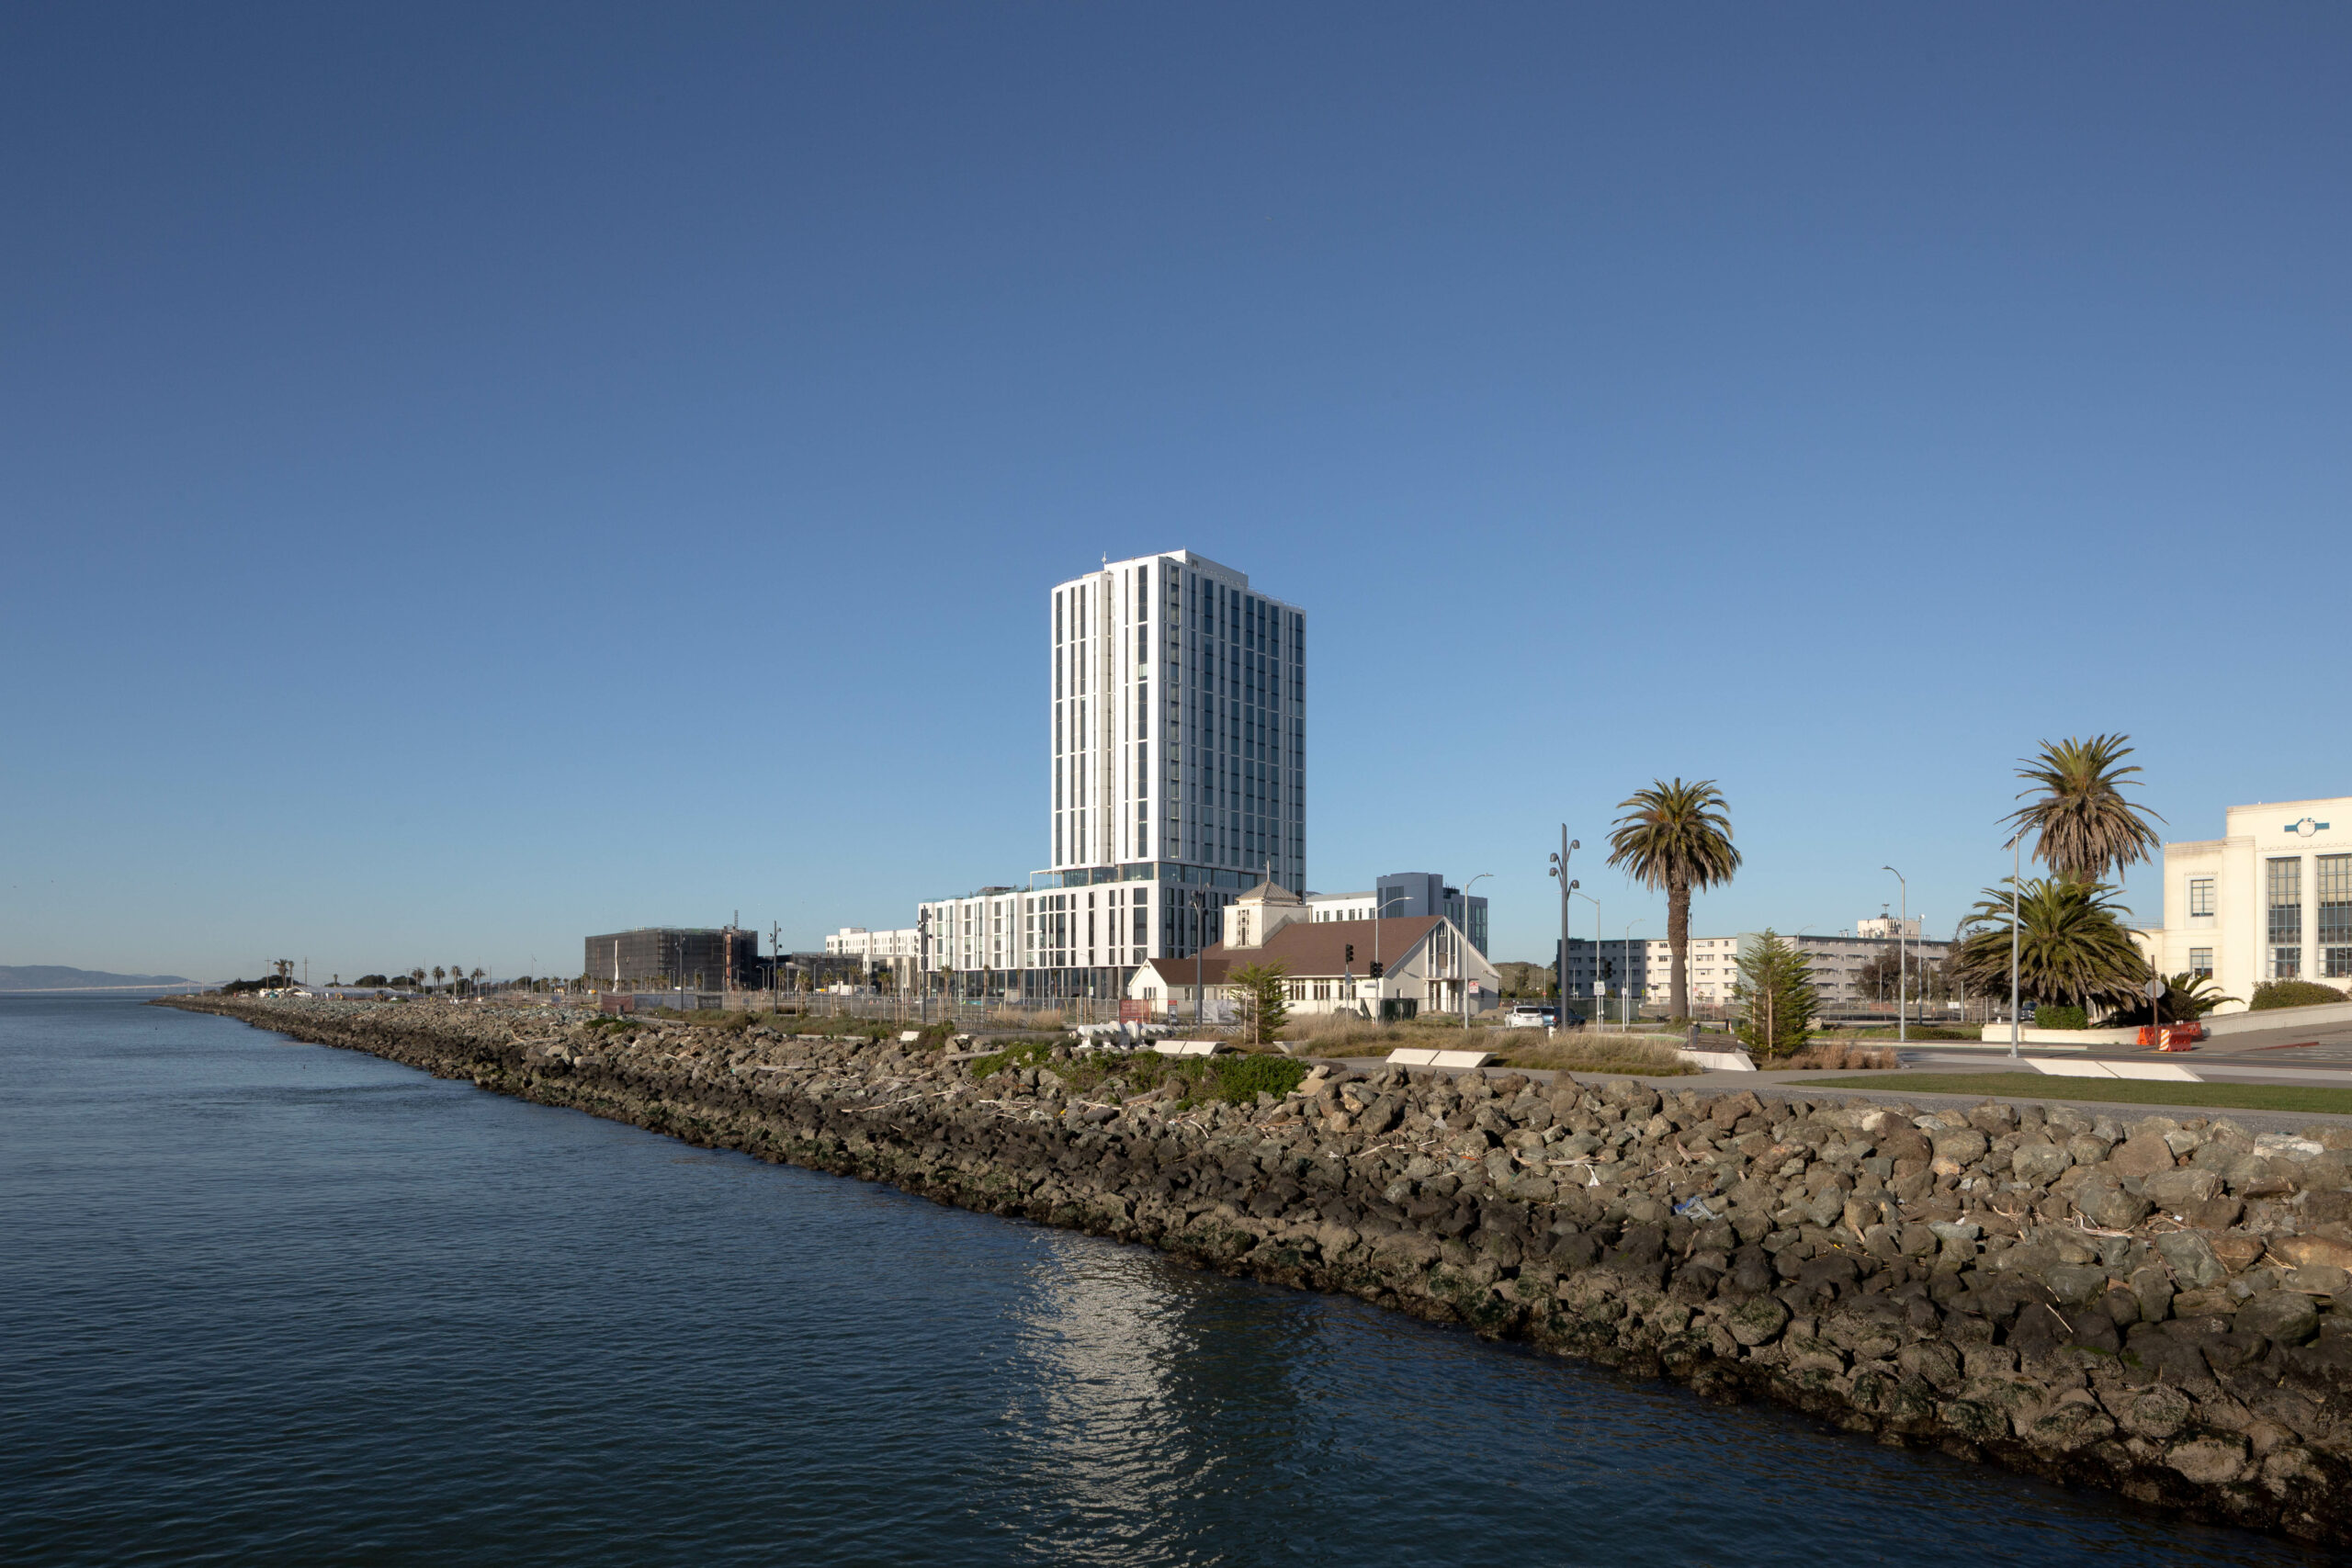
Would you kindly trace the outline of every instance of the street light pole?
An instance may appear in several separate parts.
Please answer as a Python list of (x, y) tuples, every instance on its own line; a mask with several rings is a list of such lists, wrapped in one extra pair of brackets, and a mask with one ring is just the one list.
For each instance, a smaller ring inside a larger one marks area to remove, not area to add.
[(2020, 926), (2019, 883), (2021, 876), (2021, 841), (2023, 834), (2021, 829), (2012, 840), (2013, 858), (2013, 873), (2011, 881), (2012, 931), (2010, 963), (2010, 1011), (2011, 1035), (2009, 1055), (2014, 1059), (2019, 1055), (2020, 1031), (2019, 1019), (2019, 931)]
[(1195, 1027), (1197, 1032), (1203, 1023), (1203, 941), (1204, 931), (1204, 919), (1202, 891), (1194, 889), (1190, 894), (1194, 918), (1193, 945), (1195, 949)]
[[(1466, 1033), (1470, 1024), (1470, 1011), (1467, 959), (1470, 889), (1477, 880), (1488, 879), (1493, 874), (1481, 874), (1466, 882), (1462, 890), (1464, 920), (1462, 929), (1455, 935), (1458, 943), (1461, 973), (1463, 1027)], [(1565, 933), (1561, 959), (1563, 972), (1562, 987), (1565, 994), (1565, 975), (1566, 953)]]
[[(1375, 887), (1374, 932), (1374, 977), (1375, 1004), (1380, 1004), (1383, 1000), (1385, 979), (1385, 969), (1381, 961), (1380, 927), (1381, 918), (1386, 908), (1397, 902), (1408, 901), (1410, 895), (1403, 893), (1385, 900), (1380, 899), (1377, 882)], [(1385, 1021), (1385, 1007), (1375, 1005), (1374, 1021)]]
[(1621, 944), (1621, 956), (1625, 957), (1627, 972), (1623, 1005), (1621, 1010), (1621, 1021), (1623, 1028), (1630, 1030), (1630, 995), (1631, 987), (1630, 931), (1634, 926), (1645, 922), (1644, 918), (1637, 918), (1626, 924), (1623, 940)]
[[(1555, 1027), (1565, 1029), (1570, 929), (1570, 896), (1578, 885), (1567, 875), (1568, 863), (1573, 852), (1580, 847), (1580, 840), (1569, 840), (1564, 823), (1561, 827), (1562, 849), (1551, 857), (1550, 874), (1560, 882), (1560, 942), (1557, 964), (1557, 994), (1555, 998)], [(1596, 951), (1598, 954), (1599, 927), (1596, 923)]]
[[(1575, 897), (1582, 897), (1593, 906), (1595, 912), (1595, 981), (1597, 1004), (1593, 1021), (1596, 1025), (1605, 1018), (1605, 994), (1600, 974), (1600, 953), (1601, 910), (1600, 901), (1592, 896), (1582, 894), (1578, 889), (1581, 884), (1570, 882), (1570, 890)], [(1563, 991), (1563, 1011), (1560, 1021), (1565, 1029), (1565, 986)]]
[(1883, 869), (1897, 875), (1902, 890), (1901, 912), (1898, 928), (1898, 1044), (1907, 1043), (1907, 949), (1905, 945), (1907, 935), (1907, 881), (1899, 871), (1890, 865), (1883, 865)]

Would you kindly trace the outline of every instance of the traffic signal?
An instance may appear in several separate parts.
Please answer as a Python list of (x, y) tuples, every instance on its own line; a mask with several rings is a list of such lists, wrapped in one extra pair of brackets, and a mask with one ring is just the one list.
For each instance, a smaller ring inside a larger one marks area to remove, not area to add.
[(1383, 963), (1375, 961), (1369, 965), (1369, 976), (1376, 980), (1382, 977), (1385, 966)]
[(1354, 952), (1352, 943), (1347, 943), (1345, 947), (1345, 963), (1352, 964), (1354, 958)]
[(1614, 968), (1613, 960), (1605, 958), (1601, 960), (1600, 972), (1604, 981), (1613, 978), (1613, 972)]

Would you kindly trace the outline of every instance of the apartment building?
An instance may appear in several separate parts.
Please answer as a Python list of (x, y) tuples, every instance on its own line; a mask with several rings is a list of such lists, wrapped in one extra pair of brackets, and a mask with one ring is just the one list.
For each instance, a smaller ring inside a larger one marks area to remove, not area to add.
[[(1916, 971), (1943, 962), (1951, 953), (1950, 942), (1917, 940), (1918, 922), (1871, 919), (1858, 922), (1856, 931), (1870, 931), (1873, 934), (1782, 934), (1807, 960), (1824, 1007), (1859, 1004), (1868, 999), (1860, 984), (1863, 967), (1901, 942)], [(1603, 995), (1623, 997), (1630, 986), (1636, 1006), (1670, 1000), (1670, 945), (1665, 939), (1590, 941), (1571, 939), (1568, 970), (1568, 995), (1590, 998)], [(1692, 1005), (1727, 1006), (1734, 998), (1742, 953), (1763, 939), (1759, 931), (1728, 936), (1690, 938), (1686, 979)]]

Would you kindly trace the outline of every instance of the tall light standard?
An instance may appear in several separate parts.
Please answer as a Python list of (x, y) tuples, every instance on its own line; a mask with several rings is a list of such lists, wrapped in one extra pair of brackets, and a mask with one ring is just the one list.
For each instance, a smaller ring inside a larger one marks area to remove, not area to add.
[(2011, 1035), (2009, 1055), (2014, 1059), (2019, 1055), (2020, 1031), (2019, 1017), (2019, 935), (2020, 926), (2019, 885), (2021, 877), (2021, 841), (2025, 831), (2021, 829), (2010, 841), (2013, 852), (2013, 873), (2011, 880), (2012, 930), (2010, 962), (2010, 1011)]
[[(1491, 878), (1492, 874), (1480, 874), (1464, 884), (1462, 890), (1464, 920), (1462, 929), (1455, 933), (1459, 948), (1462, 996), (1463, 1027), (1466, 1033), (1470, 1023), (1469, 982), (1467, 963), (1470, 890), (1476, 881)], [(1561, 959), (1563, 970), (1562, 989), (1565, 997), (1565, 976), (1566, 951), (1564, 942)]]
[(1193, 889), (1190, 894), (1193, 918), (1193, 943), (1195, 953), (1195, 1032), (1201, 1028), (1204, 1015), (1203, 988), (1203, 940), (1204, 932), (1204, 895), (1200, 889)]
[[(1570, 896), (1579, 885), (1567, 877), (1568, 862), (1573, 852), (1580, 847), (1580, 840), (1569, 840), (1564, 823), (1561, 827), (1562, 849), (1552, 855), (1549, 874), (1560, 882), (1560, 943), (1558, 956), (1555, 1026), (1564, 1028), (1566, 1007), (1570, 917)], [(1598, 953), (1599, 928), (1596, 923), (1596, 950)]]
[(1621, 954), (1626, 961), (1626, 982), (1623, 1006), (1622, 1010), (1622, 1026), (1630, 1031), (1630, 1008), (1632, 974), (1630, 957), (1630, 932), (1633, 927), (1645, 922), (1642, 917), (1628, 922), (1624, 930), (1624, 936), (1621, 943)]
[[(1385, 900), (1380, 900), (1376, 883), (1375, 893), (1374, 956), (1372, 962), (1372, 976), (1374, 987), (1375, 1004), (1383, 1004), (1385, 987), (1385, 965), (1381, 960), (1380, 920), (1387, 907), (1410, 900), (1410, 893), (1402, 893)], [(1385, 1021), (1385, 1005), (1376, 1005), (1374, 1021)]]
[(1898, 1044), (1907, 1043), (1906, 1022), (1907, 1019), (1907, 950), (1905, 943), (1907, 933), (1907, 881), (1899, 871), (1889, 864), (1881, 868), (1897, 875), (1902, 890), (1901, 912), (1898, 927)]
[[(1595, 924), (1595, 977), (1597, 1004), (1594, 1019), (1596, 1024), (1602, 1021), (1605, 1008), (1605, 991), (1600, 989), (1600, 964), (1601, 917), (1600, 901), (1595, 897), (1577, 890), (1579, 885), (1571, 882), (1570, 888), (1575, 897), (1581, 897), (1593, 906)], [(1565, 1010), (1560, 1021), (1565, 1028)], [(1565, 1009), (1565, 987), (1562, 1005)]]

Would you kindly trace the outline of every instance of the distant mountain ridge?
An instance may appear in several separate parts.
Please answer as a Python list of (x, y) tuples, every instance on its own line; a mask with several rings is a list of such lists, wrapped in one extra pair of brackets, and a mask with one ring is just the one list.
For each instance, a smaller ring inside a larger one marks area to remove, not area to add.
[(0, 993), (74, 989), (156, 987), (194, 983), (179, 976), (126, 975), (60, 965), (0, 965)]

